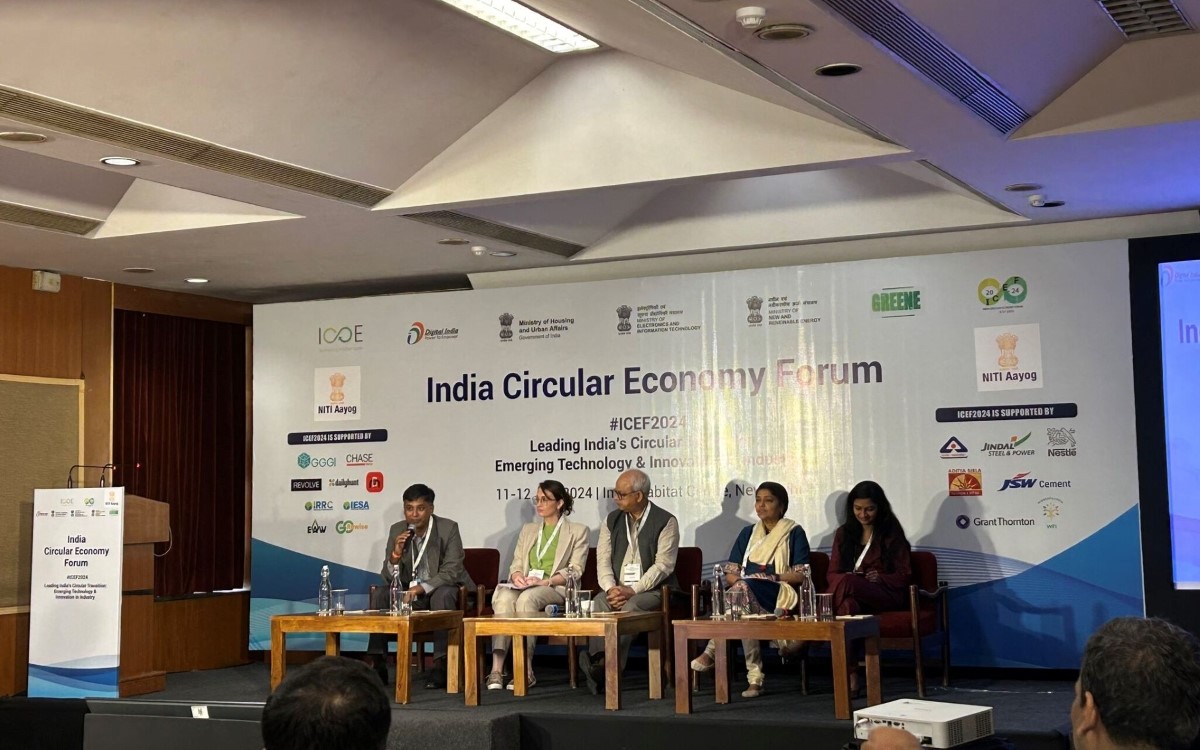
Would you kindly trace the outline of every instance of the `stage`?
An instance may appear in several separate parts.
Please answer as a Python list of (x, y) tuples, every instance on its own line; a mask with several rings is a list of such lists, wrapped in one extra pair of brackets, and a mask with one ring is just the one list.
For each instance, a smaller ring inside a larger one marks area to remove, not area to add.
[[(850, 721), (834, 720), (829, 662), (816, 661), (810, 668), (810, 695), (801, 695), (798, 667), (768, 663), (767, 694), (754, 700), (740, 699), (745, 674), (734, 675), (729, 705), (714, 704), (712, 675), (704, 675), (691, 716), (676, 716), (671, 691), (661, 701), (648, 700), (644, 662), (632, 659), (623, 679), (622, 710), (605, 711), (602, 696), (592, 696), (584, 686), (571, 690), (563, 658), (539, 658), (535, 665), (538, 683), (523, 700), (505, 691), (483, 691), (479, 708), (464, 707), (462, 695), (413, 687), (411, 704), (395, 708), (389, 748), (454, 748), (458, 750), (574, 750), (661, 747), (743, 747), (752, 744), (838, 749), (851, 737)], [(139, 739), (166, 731), (173, 750), (219, 746), (226, 750), (259, 750), (256, 715), (269, 692), (270, 665), (254, 663), (234, 668), (169, 675), (166, 690), (144, 699), (121, 700), (120, 715), (87, 715), (94, 728), (85, 744), (20, 744), (15, 747), (139, 750)], [(1074, 691), (1070, 681), (1018, 680), (970, 676), (954, 680), (949, 689), (929, 685), (927, 699), (993, 707), (997, 735), (1009, 738), (1017, 750), (1067, 750), (1069, 746), (1069, 710)], [(28, 714), (43, 722), (53, 713), (45, 701), (0, 700), (0, 737), (36, 737), (21, 732), (21, 715)], [(884, 670), (884, 701), (917, 697), (910, 670)], [(219, 703), (252, 704), (211, 714), (225, 721), (162, 718), (164, 714), (187, 713), (183, 706)], [(105, 741), (99, 745), (93, 737), (102, 726)], [(78, 709), (64, 705), (64, 717)], [(865, 707), (865, 699), (858, 699), (853, 707)], [(163, 702), (179, 702), (181, 706), (163, 706)]]

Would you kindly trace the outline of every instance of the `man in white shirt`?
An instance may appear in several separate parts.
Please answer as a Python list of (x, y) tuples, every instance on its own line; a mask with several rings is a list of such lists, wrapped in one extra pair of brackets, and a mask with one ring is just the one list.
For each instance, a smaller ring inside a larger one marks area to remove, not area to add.
[[(650, 479), (643, 471), (632, 469), (621, 474), (616, 481), (613, 498), (617, 506), (602, 525), (597, 546), (597, 578), (604, 595), (596, 598), (593, 604), (593, 611), (659, 611), (662, 605), (662, 584), (678, 591), (679, 586), (674, 572), (679, 544), (678, 522), (672, 514), (649, 502)], [(599, 694), (604, 679), (603, 638), (593, 638), (579, 656), (580, 665), (592, 694)], [(623, 636), (619, 643), (619, 669), (624, 669), (632, 636)]]

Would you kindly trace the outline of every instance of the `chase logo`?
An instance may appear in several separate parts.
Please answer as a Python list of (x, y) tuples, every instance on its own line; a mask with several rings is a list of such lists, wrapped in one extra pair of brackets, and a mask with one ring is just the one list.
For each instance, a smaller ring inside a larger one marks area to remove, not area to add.
[(344, 501), (343, 506), (343, 510), (354, 511), (366, 511), (370, 510), (369, 501), (363, 500), (358, 500), (356, 501)]
[(980, 282), (977, 288), (977, 295), (980, 302), (986, 307), (993, 307), (1001, 303), (1002, 301), (1010, 305), (1018, 305), (1026, 299), (1028, 292), (1028, 285), (1021, 276), (1009, 276), (1002, 284), (996, 278), (986, 278)]
[(414, 321), (410, 327), (407, 336), (407, 343), (410, 345), (415, 345), (424, 339), (426, 330), (424, 324), (419, 321)]
[(333, 501), (323, 500), (305, 502), (305, 510), (312, 511), (330, 511), (334, 509)]
[(965, 458), (969, 455), (969, 451), (966, 445), (956, 437), (951, 436), (938, 451), (942, 459)]
[(368, 526), (367, 524), (354, 523), (348, 520), (338, 521), (334, 529), (340, 534), (349, 534), (355, 531), (367, 530)]
[(1011, 489), (1028, 489), (1036, 486), (1037, 482), (1036, 478), (1030, 477), (1030, 472), (1024, 472), (1004, 480), (1003, 484), (999, 491), (1005, 491)]
[(336, 466), (336, 458), (328, 457), (313, 457), (306, 453), (301, 453), (297, 458), (297, 462), (300, 468), (306, 469), (311, 467), (314, 468), (330, 468)]

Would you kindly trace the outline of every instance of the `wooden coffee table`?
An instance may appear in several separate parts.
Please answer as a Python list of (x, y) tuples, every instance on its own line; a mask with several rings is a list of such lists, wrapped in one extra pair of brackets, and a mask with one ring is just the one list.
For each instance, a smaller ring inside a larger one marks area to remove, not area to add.
[(372, 613), (319, 616), (314, 613), (277, 615), (271, 618), (271, 687), (273, 691), (283, 679), (286, 671), (286, 635), (290, 632), (324, 632), (326, 636), (326, 655), (340, 655), (340, 633), (374, 633), (395, 634), (397, 638), (397, 659), (395, 701), (401, 704), (409, 704), (412, 637), (417, 634), (446, 630), (447, 634), (447, 693), (459, 692), (461, 645), (463, 623), (462, 612), (458, 610), (416, 611), (406, 617)]
[(578, 618), (552, 617), (536, 613), (464, 618), (465, 700), (467, 706), (479, 706), (482, 668), (480, 661), (483, 651), (478, 648), (478, 638), (500, 635), (513, 636), (512, 655), (515, 696), (525, 696), (527, 689), (527, 676), (523, 667), (525, 663), (525, 636), (603, 637), (605, 645), (605, 707), (609, 710), (620, 709), (620, 680), (618, 642), (621, 636), (644, 632), (648, 633), (649, 698), (662, 699), (661, 611), (647, 612), (606, 612)]
[(729, 677), (727, 639), (827, 641), (831, 644), (835, 707), (835, 716), (840, 719), (851, 719), (847, 660), (850, 642), (860, 639), (865, 640), (868, 705), (876, 705), (882, 702), (879, 662), (879, 622), (873, 615), (858, 618), (823, 621), (773, 620), (720, 620), (702, 619), (673, 621), (674, 633), (676, 714), (686, 714), (692, 711), (692, 696), (690, 686), (690, 667), (687, 644), (689, 640), (715, 640), (716, 703), (729, 703)]

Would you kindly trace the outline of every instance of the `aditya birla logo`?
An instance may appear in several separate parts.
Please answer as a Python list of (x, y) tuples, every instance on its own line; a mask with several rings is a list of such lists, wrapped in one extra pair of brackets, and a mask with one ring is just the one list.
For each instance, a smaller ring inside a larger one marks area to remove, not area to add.
[(419, 321), (414, 321), (411, 325), (408, 332), (406, 341), (410, 345), (415, 345), (424, 339), (426, 331), (425, 325)]

